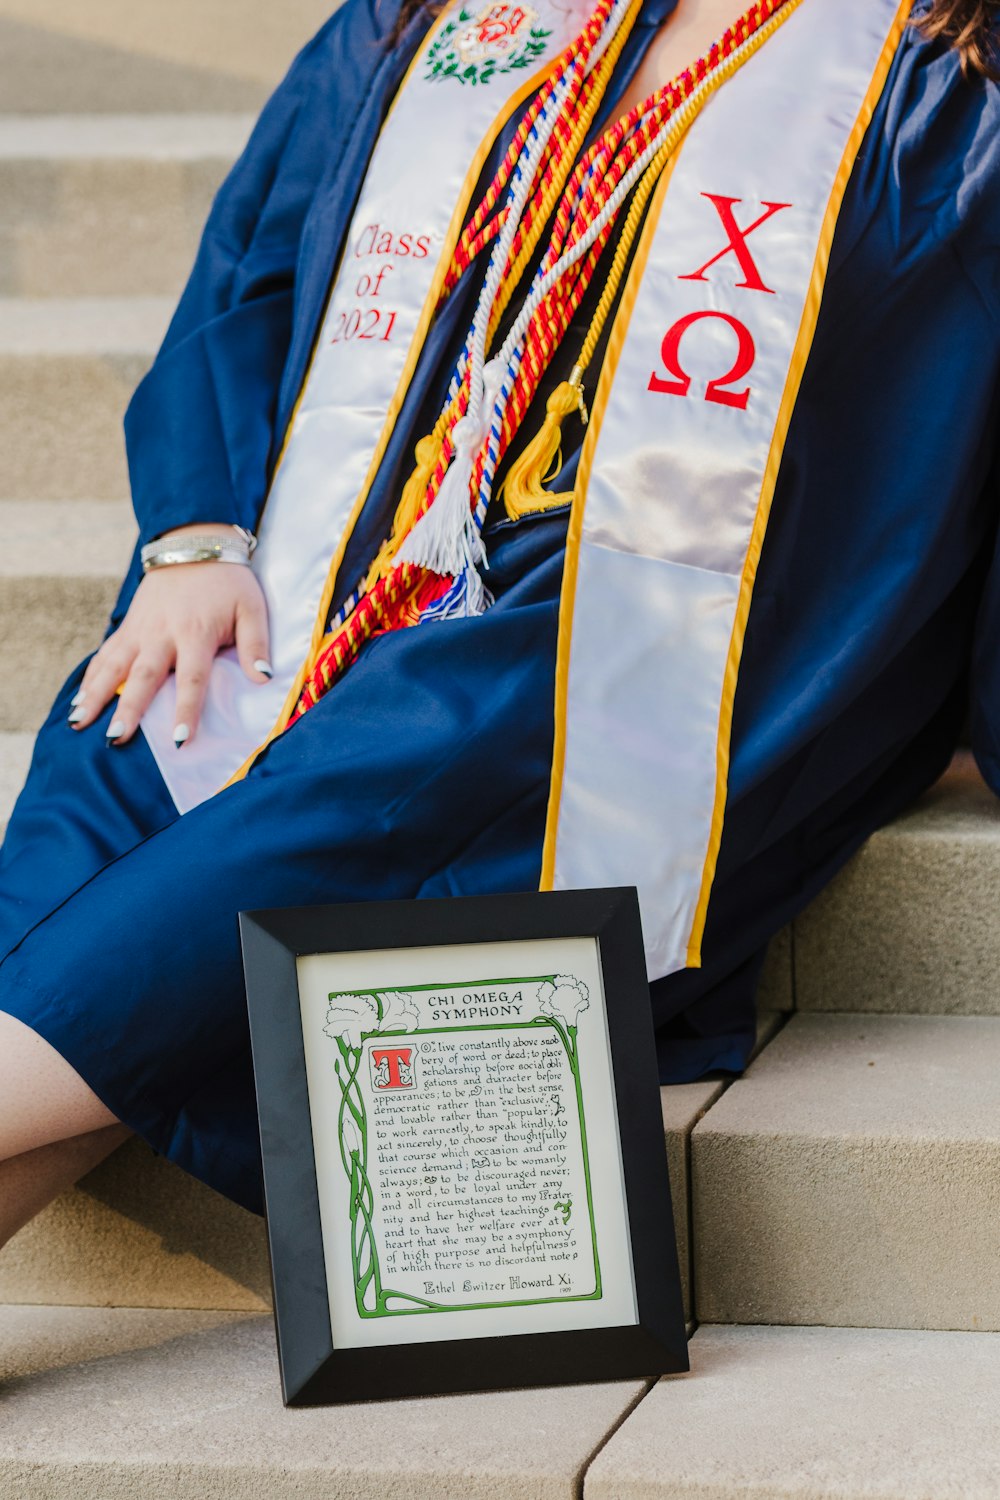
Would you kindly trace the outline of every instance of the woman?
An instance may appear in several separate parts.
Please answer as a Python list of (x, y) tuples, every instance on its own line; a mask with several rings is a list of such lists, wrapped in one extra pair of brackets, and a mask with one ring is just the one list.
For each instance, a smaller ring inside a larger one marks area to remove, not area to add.
[[(0, 1241), (131, 1132), (246, 1206), (261, 1209), (258, 1151), (235, 913), (257, 907), (622, 882), (641, 885), (663, 1080), (743, 1068), (752, 1045), (754, 989), (765, 944), (869, 835), (942, 772), (960, 731), (972, 661), (974, 746), (985, 777), (1000, 791), (994, 454), (1000, 303), (1000, 95), (992, 78), (995, 7), (980, 0), (882, 5), (876, 0), (771, 0), (734, 21), (732, 0), (646, 0), (642, 5), (493, 5), (479, 12), (347, 1), (297, 60), (215, 203), (188, 290), (125, 422), (141, 543), (102, 648), (67, 681), (42, 732), (0, 866)], [(234, 561), (245, 561), (259, 533), (254, 567), (204, 565), (192, 536), (216, 536)]]

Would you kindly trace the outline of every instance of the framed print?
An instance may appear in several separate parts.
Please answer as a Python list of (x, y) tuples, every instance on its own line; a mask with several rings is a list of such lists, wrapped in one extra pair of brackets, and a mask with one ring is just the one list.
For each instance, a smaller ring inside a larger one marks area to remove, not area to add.
[(634, 889), (617, 889), (329, 906), (245, 913), (240, 917), (258, 1103), (279, 1355), (285, 1402), (298, 1404), (657, 1375), (688, 1369), (639, 907)]

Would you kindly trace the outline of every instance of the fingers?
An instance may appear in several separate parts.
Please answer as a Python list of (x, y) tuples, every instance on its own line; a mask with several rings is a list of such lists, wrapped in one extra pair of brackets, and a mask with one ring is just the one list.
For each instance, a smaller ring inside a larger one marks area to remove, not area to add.
[(107, 640), (90, 661), (82, 680), (80, 688), (72, 701), (69, 722), (75, 730), (82, 730), (94, 722), (100, 715), (128, 674), (137, 654), (137, 649), (117, 632)]
[(121, 685), (122, 690), (106, 732), (109, 743), (120, 746), (132, 739), (145, 712), (172, 669), (176, 666), (176, 723), (174, 737), (178, 749), (194, 735), (199, 721), (217, 646), (210, 634), (188, 631), (178, 644), (164, 643), (130, 651), (121, 646), (111, 649), (113, 637), (92, 660), (73, 703), (69, 723), (79, 731), (95, 721)]
[(165, 680), (173, 664), (173, 650), (169, 647), (161, 645), (140, 650), (130, 667), (114, 714), (106, 732), (109, 743), (120, 745), (127, 743), (133, 736), (142, 717), (156, 693)]
[(183, 638), (178, 648), (176, 664), (176, 719), (174, 733), (174, 741), (178, 750), (194, 736), (201, 716), (217, 646), (207, 635), (190, 634)]
[(262, 592), (255, 588), (238, 602), (235, 621), (235, 642), (241, 667), (246, 675), (253, 681), (260, 682), (270, 680), (273, 674), (270, 662), (269, 630), (266, 606)]
[(172, 668), (176, 671), (175, 743), (180, 747), (194, 736), (201, 717), (214, 659), (221, 648), (236, 645), (242, 670), (251, 681), (262, 684), (272, 677), (266, 604), (259, 584), (248, 570), (229, 567), (182, 567), (149, 573), (139, 585), (123, 623), (96, 653), (70, 706), (69, 723), (77, 731), (98, 721), (121, 686), (121, 693), (106, 731), (110, 744), (127, 744)]

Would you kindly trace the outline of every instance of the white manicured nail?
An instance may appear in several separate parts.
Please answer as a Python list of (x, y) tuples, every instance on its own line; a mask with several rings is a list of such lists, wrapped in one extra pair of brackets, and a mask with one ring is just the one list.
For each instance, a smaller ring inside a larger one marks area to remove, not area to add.
[(110, 741), (115, 741), (121, 737), (125, 732), (125, 722), (116, 716), (111, 722), (106, 733), (106, 738)]
[(269, 679), (273, 678), (273, 669), (270, 663), (264, 659), (258, 659), (253, 664), (254, 670), (263, 675)]
[(179, 749), (190, 737), (190, 729), (188, 725), (184, 723), (179, 723), (174, 730), (174, 739), (175, 747)]
[(73, 725), (78, 723), (84, 718), (84, 710), (80, 707), (76, 707), (68, 716), (68, 724)]
[(71, 700), (70, 706), (75, 709), (82, 704), (86, 697), (86, 690), (81, 688), (74, 696)]

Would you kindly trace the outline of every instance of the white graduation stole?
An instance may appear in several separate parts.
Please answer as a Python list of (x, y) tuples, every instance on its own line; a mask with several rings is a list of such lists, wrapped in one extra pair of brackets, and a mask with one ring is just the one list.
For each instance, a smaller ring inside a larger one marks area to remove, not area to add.
[(205, 710), (195, 737), (180, 752), (174, 747), (175, 683), (170, 677), (145, 715), (142, 726), (169, 792), (182, 813), (208, 798), (234, 775), (295, 703), (305, 661), (322, 636), (339, 562), (379, 467), (419, 356), (483, 166), (505, 122), (540, 86), (553, 62), (581, 31), (592, 11), (592, 0), (508, 0), (483, 6), (460, 0), (439, 18), (412, 62), (375, 146), (304, 382), (262, 517), (253, 565), (268, 603), (274, 678), (267, 686), (250, 683), (232, 650), (221, 653), (213, 666)]
[[(567, 552), (557, 672), (556, 741), (542, 886), (638, 885), (652, 977), (696, 963), (722, 826), (733, 697), (754, 577), (784, 440), (814, 331), (837, 214), (857, 151), (898, 45), (911, 0), (805, 0), (758, 52), (704, 107), (657, 191), (610, 339), (579, 470)], [(448, 8), (412, 63), (376, 146), (262, 521), (254, 566), (269, 603), (275, 678), (267, 687), (249, 683), (230, 650), (215, 662), (205, 715), (193, 742), (174, 750), (174, 679), (159, 692), (142, 725), (171, 795), (182, 812), (210, 796), (271, 738), (294, 703), (307, 659), (321, 642), (336, 575), (401, 407), (483, 164), (504, 122), (586, 21), (590, 0)]]
[(712, 97), (686, 138), (668, 181), (661, 182), (609, 342), (578, 473), (561, 608), (554, 763), (543, 871), (546, 888), (635, 884), (639, 890), (650, 978), (697, 964), (724, 816), (733, 701), (752, 591), (784, 443), (815, 329), (835, 225), (852, 165), (888, 74), (910, 6), (897, 0), (806, 0), (753, 59)]

